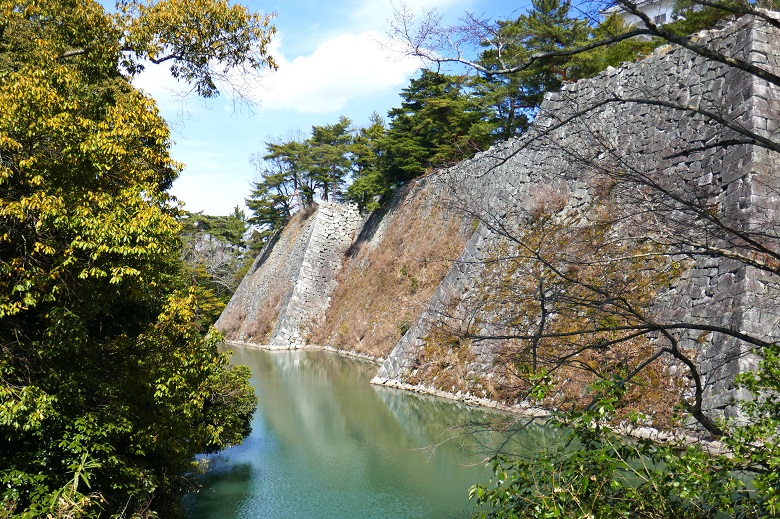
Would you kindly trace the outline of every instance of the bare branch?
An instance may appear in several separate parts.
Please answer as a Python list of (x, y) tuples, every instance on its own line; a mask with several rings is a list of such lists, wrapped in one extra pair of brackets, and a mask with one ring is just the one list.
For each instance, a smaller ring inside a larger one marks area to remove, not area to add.
[(533, 53), (522, 64), (515, 66), (505, 66), (499, 69), (490, 69), (475, 61), (464, 58), (460, 52), (455, 56), (441, 57), (431, 50), (418, 45), (410, 49), (408, 53), (428, 61), (440, 64), (456, 62), (468, 66), (482, 73), (490, 75), (506, 75), (518, 73), (528, 69), (539, 61), (556, 57), (570, 57), (591, 50), (627, 40), (634, 37), (644, 35), (653, 35), (652, 31), (645, 29), (634, 29), (620, 35), (614, 36), (572, 49)]
[[(703, 57), (744, 71), (775, 85), (780, 86), (780, 76), (765, 69), (757, 66), (750, 62), (730, 56), (722, 52), (718, 52), (696, 42), (691, 38), (680, 36), (653, 22), (650, 17), (639, 9), (637, 3), (630, 0), (617, 0), (618, 4), (622, 6), (629, 12), (640, 19), (650, 34), (660, 37), (669, 42), (687, 49)], [(751, 9), (749, 14), (756, 14), (757, 10)]]
[(756, 8), (747, 4), (731, 4), (716, 2), (711, 2), (707, 0), (689, 0), (693, 3), (704, 7), (708, 7), (728, 12), (734, 15), (740, 16), (747, 15), (753, 15), (763, 20), (773, 26), (780, 29), (780, 20), (768, 14), (764, 9)]
[(57, 57), (60, 59), (65, 59), (76, 56), (83, 55), (87, 53), (87, 49), (75, 49), (64, 52), (59, 56)]
[[(396, 13), (396, 23), (393, 35), (407, 44), (407, 55), (419, 57), (425, 61), (438, 64), (457, 63), (465, 65), (484, 74), (506, 75), (519, 73), (533, 66), (537, 61), (559, 57), (570, 57), (595, 49), (621, 42), (639, 36), (657, 37), (675, 45), (685, 48), (705, 58), (731, 66), (749, 73), (772, 84), (780, 86), (780, 75), (746, 61), (709, 48), (696, 42), (694, 38), (680, 36), (661, 26), (654, 23), (652, 19), (638, 8), (638, 4), (629, 0), (617, 0), (616, 4), (641, 20), (642, 26), (630, 30), (622, 34), (606, 37), (575, 48), (533, 53), (520, 64), (508, 66), (500, 59), (503, 67), (498, 69), (490, 69), (478, 62), (465, 58), (460, 46), (467, 40), (461, 40), (455, 45), (442, 45), (452, 40), (444, 34), (457, 33), (457, 28), (446, 29), (440, 26), (441, 17), (430, 12), (426, 13), (417, 31), (413, 32), (415, 18), (408, 8)], [(780, 21), (761, 9), (746, 7), (727, 7), (702, 0), (697, 0), (698, 3), (736, 14), (753, 15), (776, 27), (780, 27)], [(451, 55), (440, 55), (438, 51), (445, 49), (455, 52)], [(486, 40), (480, 39), (480, 43)]]

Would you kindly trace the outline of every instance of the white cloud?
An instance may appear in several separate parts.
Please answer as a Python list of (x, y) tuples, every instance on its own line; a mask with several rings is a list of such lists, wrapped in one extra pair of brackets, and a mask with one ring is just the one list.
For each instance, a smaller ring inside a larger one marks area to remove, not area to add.
[(156, 98), (171, 94), (174, 90), (180, 90), (182, 87), (171, 75), (167, 66), (163, 65), (157, 65), (150, 62), (144, 62), (144, 71), (133, 78), (133, 85)]
[(368, 98), (394, 90), (406, 83), (409, 77), (420, 65), (416, 59), (404, 57), (391, 49), (391, 42), (376, 31), (367, 31), (357, 34), (343, 34), (325, 41), (310, 56), (300, 56), (288, 62), (281, 52), (281, 44), (278, 39), (271, 52), (279, 64), (278, 71), (261, 80), (262, 87), (257, 92), (262, 110), (274, 110), (291, 109), (302, 112), (324, 113), (340, 111), (349, 101), (358, 98)]
[(221, 174), (221, 170), (206, 170), (199, 172), (187, 170), (174, 184), (171, 193), (185, 203), (184, 209), (194, 212), (202, 211), (206, 214), (213, 215), (225, 215), (231, 213), (235, 205), (244, 208), (244, 198), (249, 195), (251, 188), (249, 179), (229, 175)]

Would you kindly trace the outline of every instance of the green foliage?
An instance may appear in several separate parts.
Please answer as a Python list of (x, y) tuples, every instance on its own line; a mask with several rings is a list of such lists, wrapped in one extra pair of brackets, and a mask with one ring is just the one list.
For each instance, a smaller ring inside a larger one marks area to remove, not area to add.
[(236, 206), (232, 214), (225, 216), (215, 216), (205, 215), (201, 213), (187, 213), (181, 219), (183, 226), (182, 232), (186, 235), (205, 234), (217, 239), (228, 245), (239, 248), (245, 246), (244, 239), (244, 235), (247, 230), (247, 219), (243, 210)]
[(341, 115), (337, 123), (313, 127), (309, 144), (311, 152), (311, 169), (309, 174), (314, 184), (320, 191), (320, 198), (325, 201), (338, 199), (341, 187), (347, 174), (351, 171), (352, 163), (350, 155), (351, 151), (352, 137), (350, 133), (351, 120)]
[(384, 198), (391, 190), (392, 186), (379, 169), (373, 169), (364, 173), (355, 179), (352, 184), (348, 187), (346, 195), (347, 200), (355, 202), (361, 210), (369, 212), (379, 209), (381, 202)]
[[(577, 66), (582, 72), (584, 77), (590, 77), (600, 72), (610, 66), (617, 67), (624, 63), (637, 61), (647, 56), (657, 47), (664, 42), (658, 38), (646, 39), (631, 38), (620, 42), (590, 50), (577, 55), (573, 59), (581, 64)], [(629, 28), (619, 15), (613, 13), (608, 16), (596, 27), (592, 31), (592, 38), (597, 41), (618, 34), (626, 32)]]
[(384, 177), (391, 183), (404, 182), (416, 177), (432, 167), (452, 164), (469, 157), (493, 143), (493, 128), (488, 121), (488, 111), (473, 98), (462, 90), (460, 79), (423, 69), (421, 77), (412, 79), (409, 86), (403, 90), (401, 107), (389, 111), (390, 125), (380, 145), (382, 152), (380, 164)]
[[(167, 499), (187, 488), (194, 455), (238, 443), (246, 433), (255, 400), (244, 370), (228, 367), (226, 354), (218, 353), (216, 334), (203, 339), (199, 324), (202, 290), (183, 290), (179, 214), (167, 192), (181, 167), (169, 158), (169, 133), (152, 100), (141, 95), (117, 70), (121, 52), (132, 38), (135, 43), (146, 38), (169, 50), (184, 42), (166, 41), (165, 13), (178, 25), (183, 5), (165, 1), (155, 6), (155, 25), (135, 26), (126, 10), (112, 18), (93, 0), (4, 2), (0, 3), (0, 310), (0, 480), (1, 514), (28, 517), (61, 516), (148, 516), (166, 510)], [(207, 45), (197, 38), (214, 29), (230, 41), (239, 19), (224, 27), (219, 19), (191, 21), (210, 28), (193, 34), (192, 46)], [(181, 60), (195, 59), (183, 50), (173, 62), (183, 67), (181, 77), (203, 82), (204, 93), (212, 93), (206, 69), (188, 70)], [(231, 51), (238, 64), (244, 54), (239, 39)], [(218, 3), (205, 1), (204, 12), (219, 13)]]
[(295, 138), (290, 140), (276, 143), (266, 143), (267, 151), (265, 155), (253, 157), (253, 161), (261, 178), (254, 183), (250, 195), (245, 201), (252, 213), (248, 221), (259, 228), (258, 242), (263, 243), (275, 232), (283, 227), (296, 210), (305, 210), (314, 204), (315, 186), (314, 179), (309, 175), (312, 168), (311, 146), (308, 141)]
[(243, 237), (249, 227), (244, 212), (237, 207), (230, 216), (211, 216), (198, 213), (187, 213), (179, 218), (183, 226), (182, 233), (185, 284), (192, 286), (198, 292), (199, 310), (195, 325), (204, 333), (216, 321), (243, 277), (241, 271), (246, 263), (252, 259), (246, 252), (247, 248)]
[(733, 453), (735, 465), (747, 467), (754, 476), (752, 484), (755, 488), (759, 509), (764, 517), (780, 517), (780, 438), (777, 433), (780, 429), (780, 406), (777, 401), (777, 396), (780, 392), (780, 345), (776, 344), (761, 351), (761, 358), (758, 370), (741, 374), (737, 379), (737, 384), (751, 393), (755, 398), (739, 403), (745, 416), (740, 419), (734, 419), (729, 424), (729, 434), (724, 438), (724, 442)]
[[(476, 63), (487, 71), (475, 78), (458, 77), (425, 70), (403, 90), (401, 106), (389, 111), (387, 127), (377, 114), (372, 115), (370, 126), (359, 130), (353, 138), (348, 153), (333, 155), (345, 159), (334, 178), (345, 179), (346, 159), (350, 157), (353, 182), (347, 189), (345, 198), (358, 204), (362, 209), (375, 210), (395, 185), (408, 181), (433, 168), (453, 164), (487, 148), (498, 140), (517, 136), (527, 129), (546, 92), (558, 90), (564, 82), (592, 76), (608, 67), (644, 57), (659, 43), (654, 40), (628, 40), (571, 56), (539, 59), (523, 71), (512, 74), (493, 73), (526, 63), (534, 54), (576, 48), (596, 40), (628, 30), (618, 16), (611, 16), (594, 28), (583, 19), (572, 16), (570, 2), (563, 0), (537, 0), (530, 11), (514, 20), (497, 22), (490, 40), (479, 41), (485, 48)], [(258, 219), (271, 223), (270, 228), (279, 228), (275, 221), (286, 221), (290, 211), (281, 200), (289, 200), (290, 194), (282, 190), (272, 191), (278, 184), (277, 178), (264, 174), (265, 181), (258, 184), (254, 197)], [(305, 142), (311, 146), (311, 154), (329, 153), (312, 138)], [(280, 209), (285, 218), (272, 218)], [(314, 128), (314, 135), (330, 127)], [(319, 182), (318, 186), (327, 187), (328, 183)]]
[(249, 220), (250, 223), (260, 226), (261, 230), (260, 239), (265, 240), (277, 230), (282, 228), (293, 214), (293, 198), (300, 195), (289, 192), (285, 177), (281, 173), (263, 172), (261, 180), (254, 182), (250, 195), (245, 201), (248, 207), (253, 213)]
[(548, 450), (528, 453), (525, 457), (496, 456), (492, 460), (495, 481), (490, 485), (475, 485), (470, 491), (470, 498), (487, 508), (474, 517), (519, 518), (559, 517), (608, 519), (617, 518), (686, 518), (699, 519), (719, 517), (759, 518), (780, 516), (780, 451), (777, 434), (780, 429), (780, 409), (773, 397), (780, 389), (780, 347), (774, 346), (765, 350), (758, 370), (740, 375), (739, 384), (753, 394), (755, 399), (739, 403), (745, 416), (724, 423), (726, 454), (711, 454), (697, 445), (659, 444), (649, 440), (632, 440), (618, 436), (606, 427), (613, 415), (621, 391), (607, 384), (595, 388), (600, 396), (589, 409), (580, 413), (566, 415), (566, 422), (556, 422), (568, 440)]
[(311, 136), (306, 139), (295, 138), (285, 141), (266, 143), (266, 154), (252, 158), (261, 178), (253, 184), (253, 189), (246, 202), (253, 215), (248, 221), (261, 229), (261, 239), (265, 240), (277, 230), (282, 228), (295, 212), (313, 207), (315, 194), (323, 201), (336, 200), (341, 196), (342, 186), (347, 175), (352, 169), (352, 160), (350, 156), (352, 139), (351, 121), (342, 115), (337, 123), (312, 127)]
[[(498, 140), (517, 136), (527, 129), (546, 92), (558, 90), (563, 83), (594, 75), (608, 67), (645, 56), (658, 44), (654, 41), (630, 40), (571, 56), (536, 60), (531, 67), (514, 74), (492, 73), (525, 63), (536, 53), (571, 49), (627, 30), (618, 16), (609, 16), (599, 27), (591, 27), (586, 20), (572, 16), (570, 2), (566, 0), (536, 0), (531, 11), (514, 20), (497, 22), (491, 41), (480, 42), (485, 46), (494, 45), (481, 53), (476, 63), (488, 71), (477, 78), (459, 77), (425, 70), (401, 91), (402, 105), (389, 111), (387, 125), (377, 113), (372, 115), (368, 126), (357, 131), (350, 129), (350, 121), (342, 116), (336, 124), (312, 127), (311, 137), (266, 144), (267, 153), (254, 160), (261, 177), (255, 184), (247, 203), (254, 214), (249, 221), (259, 227), (263, 241), (284, 225), (295, 211), (311, 206), (316, 196), (323, 200), (342, 199), (356, 203), (362, 210), (375, 211), (395, 186), (417, 177), (434, 168), (454, 164), (488, 148)], [(352, 181), (344, 193), (341, 187), (351, 173)]]
[[(568, 49), (582, 45), (589, 36), (589, 28), (585, 21), (570, 16), (570, 2), (558, 0), (537, 0), (532, 3), (532, 9), (515, 20), (498, 21), (494, 38), (501, 43), (480, 53), (478, 63), (489, 71), (505, 69), (527, 63), (533, 53)], [(526, 130), (545, 92), (558, 90), (563, 82), (579, 78), (578, 67), (573, 66), (572, 58), (557, 57), (538, 61), (528, 68), (515, 74), (483, 74), (475, 84), (477, 94), (494, 109), (494, 121), (502, 138), (508, 138), (519, 134)], [(484, 41), (481, 45), (488, 46), (492, 42)]]
[(595, 75), (609, 66), (614, 66), (643, 57), (659, 44), (655, 41), (632, 39), (568, 56), (558, 56), (535, 60), (531, 65), (518, 72), (507, 74), (494, 72), (524, 65), (536, 54), (576, 49), (594, 41), (625, 32), (627, 28), (618, 15), (611, 15), (594, 27), (585, 20), (573, 15), (570, 0), (537, 0), (532, 2), (532, 9), (514, 20), (498, 21), (490, 38), (479, 42), (485, 48), (476, 63), (488, 70), (471, 83), (476, 95), (492, 112), (491, 123), (496, 129), (497, 136), (506, 139), (520, 134), (527, 129), (541, 102), (545, 93), (559, 90), (562, 84)]
[(345, 199), (357, 204), (361, 210), (373, 211), (379, 208), (380, 202), (391, 190), (391, 184), (380, 169), (381, 144), (385, 134), (385, 122), (378, 113), (373, 113), (369, 120), (371, 124), (367, 127), (359, 129), (352, 142), (351, 151), (353, 162), (353, 181), (346, 190)]
[(132, 74), (144, 69), (140, 62), (145, 59), (155, 63), (171, 62), (170, 71), (172, 76), (194, 86), (198, 94), (204, 97), (213, 97), (219, 93), (217, 81), (227, 79), (227, 72), (234, 68), (240, 71), (258, 70), (265, 67), (276, 68), (274, 60), (268, 53), (268, 45), (275, 30), (270, 23), (271, 17), (257, 13), (251, 13), (242, 5), (230, 5), (227, 0), (162, 0), (145, 2), (136, 0), (123, 0), (117, 2), (119, 8), (116, 25), (123, 30), (122, 50), (131, 52), (123, 56), (123, 65)]
[[(385, 193), (385, 188), (376, 180), (377, 140), (383, 133), (383, 124), (378, 116), (372, 117), (372, 126), (354, 132), (350, 120), (342, 115), (337, 123), (312, 127), (311, 136), (305, 139), (295, 138), (275, 143), (266, 143), (267, 153), (253, 159), (262, 179), (255, 182), (250, 196), (246, 201), (253, 214), (249, 221), (260, 229), (260, 240), (265, 241), (278, 230), (282, 228), (294, 213), (312, 207), (316, 196), (325, 201), (349, 200), (358, 203), (362, 209), (375, 207), (374, 197)], [(345, 192), (344, 184), (350, 174), (355, 181)]]
[(726, 8), (742, 6), (742, 3), (731, 0), (713, 2), (712, 6), (702, 6), (690, 0), (681, 0), (675, 4), (673, 15), (674, 21), (663, 26), (664, 29), (680, 36), (686, 36), (707, 29), (711, 29), (721, 20), (732, 15), (728, 10), (716, 6), (722, 6)]
[[(312, 127), (311, 137), (266, 144), (267, 153), (254, 160), (261, 177), (255, 184), (246, 205), (254, 212), (249, 221), (258, 226), (264, 240), (282, 227), (296, 211), (310, 207), (316, 197), (322, 200), (346, 200), (356, 203), (363, 210), (374, 211), (394, 186), (416, 177), (433, 167), (448, 165), (469, 157), (493, 144), (496, 137), (495, 127), (489, 120), (489, 112), (477, 98), (470, 94), (456, 77), (423, 71), (421, 77), (413, 79), (402, 93), (402, 106), (389, 112), (390, 121), (388, 127), (378, 114), (372, 114), (368, 127), (353, 130), (349, 119), (341, 117), (337, 123)], [(353, 182), (344, 191), (343, 186), (350, 175)]]

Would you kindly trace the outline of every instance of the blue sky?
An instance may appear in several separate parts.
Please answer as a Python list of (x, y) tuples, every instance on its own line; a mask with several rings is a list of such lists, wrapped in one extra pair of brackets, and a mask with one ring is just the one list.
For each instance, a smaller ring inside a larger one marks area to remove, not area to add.
[[(193, 95), (181, 98), (182, 86), (170, 78), (166, 67), (151, 65), (133, 82), (156, 99), (162, 114), (172, 127), (172, 157), (187, 165), (172, 190), (189, 211), (218, 215), (229, 214), (236, 205), (243, 207), (257, 173), (250, 162), (250, 155), (264, 152), (266, 142), (298, 132), (308, 135), (312, 126), (335, 123), (340, 115), (348, 116), (356, 127), (365, 125), (374, 110), (384, 117), (388, 110), (401, 104), (398, 94), (420, 67), (420, 62), (389, 51), (384, 45), (395, 5), (400, 6), (400, 0), (273, 0), (262, 2), (252, 0), (243, 3), (256, 12), (276, 12), (277, 35), (270, 50), (280, 66), (278, 72), (268, 73), (247, 90), (256, 101), (253, 106), (237, 105), (227, 94), (211, 100), (202, 100)], [(454, 22), (466, 11), (499, 19), (517, 15), (521, 2), (505, 0), (420, 0), (407, 3), (415, 8), (436, 8)]]

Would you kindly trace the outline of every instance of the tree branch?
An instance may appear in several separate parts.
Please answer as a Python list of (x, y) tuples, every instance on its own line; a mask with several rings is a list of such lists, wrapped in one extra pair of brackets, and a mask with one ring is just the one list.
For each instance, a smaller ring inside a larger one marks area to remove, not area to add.
[[(746, 61), (713, 50), (703, 45), (696, 43), (691, 39), (677, 35), (664, 28), (655, 24), (650, 17), (638, 9), (638, 4), (629, 0), (616, 0), (621, 5), (629, 12), (640, 19), (650, 34), (660, 37), (669, 42), (687, 49), (701, 56), (714, 61), (719, 62), (744, 71), (775, 85), (780, 87), (780, 76)], [(755, 10), (751, 10), (749, 14), (755, 14)]]
[(72, 57), (86, 54), (88, 52), (87, 49), (74, 49), (65, 52), (58, 56), (58, 59), (66, 59)]

